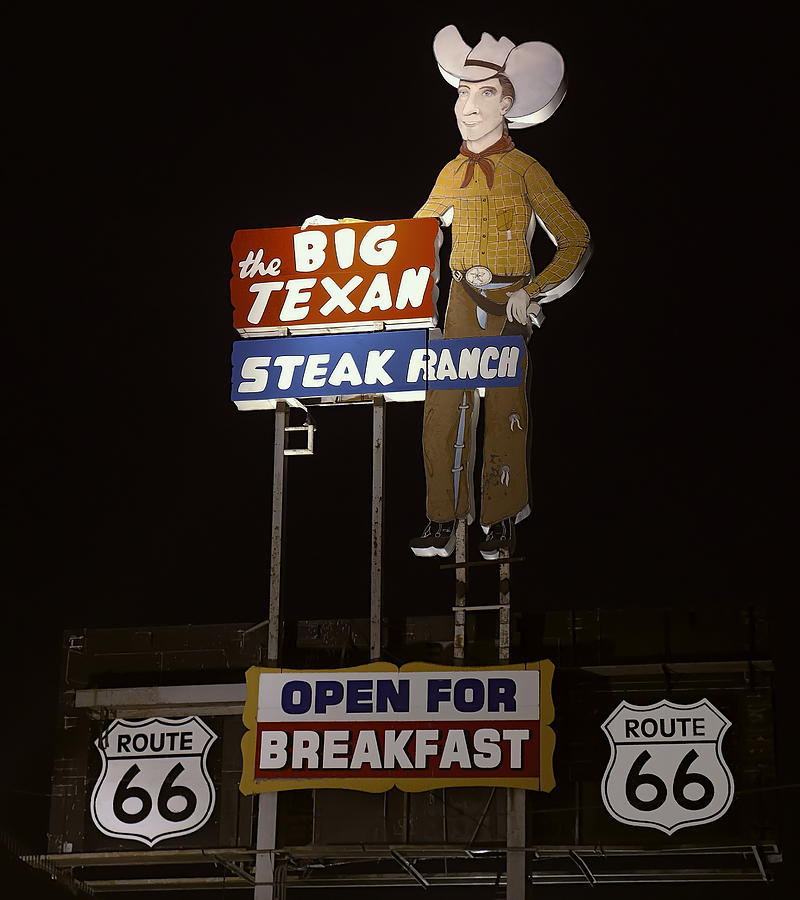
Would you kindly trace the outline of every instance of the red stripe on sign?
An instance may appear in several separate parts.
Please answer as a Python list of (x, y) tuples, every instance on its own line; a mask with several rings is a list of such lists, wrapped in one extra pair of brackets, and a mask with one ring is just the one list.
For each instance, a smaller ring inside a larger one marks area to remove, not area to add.
[(539, 776), (539, 724), (538, 720), (482, 721), (444, 722), (326, 722), (324, 727), (319, 723), (258, 723), (255, 768), (255, 778), (341, 778), (432, 777), (484, 778), (488, 776), (534, 778)]

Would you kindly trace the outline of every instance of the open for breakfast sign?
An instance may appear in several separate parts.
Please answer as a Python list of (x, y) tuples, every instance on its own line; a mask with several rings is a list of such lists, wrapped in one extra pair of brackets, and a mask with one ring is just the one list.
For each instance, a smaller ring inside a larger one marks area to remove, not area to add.
[(243, 717), (247, 730), (242, 742), (243, 768), (240, 790), (244, 793), (327, 787), (382, 792), (394, 787), (411, 792), (452, 785), (487, 785), (549, 791), (555, 786), (552, 762), (555, 738), (551, 725), (554, 715), (551, 693), (553, 664), (548, 660), (514, 665), (456, 669), (413, 662), (401, 668), (381, 662), (343, 670), (307, 671), (253, 668), (247, 671), (247, 699)]

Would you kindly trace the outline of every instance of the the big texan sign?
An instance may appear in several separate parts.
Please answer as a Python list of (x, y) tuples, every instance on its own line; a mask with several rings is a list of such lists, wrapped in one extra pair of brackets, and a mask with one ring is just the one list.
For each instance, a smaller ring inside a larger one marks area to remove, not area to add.
[(344, 788), (381, 793), (395, 787), (409, 792), (455, 785), (487, 785), (549, 791), (555, 786), (552, 762), (555, 737), (550, 725), (554, 715), (551, 693), (553, 663), (546, 661), (470, 669), (411, 663), (400, 668), (384, 662), (340, 670), (310, 671), (252, 668), (247, 671), (247, 699), (243, 717), (247, 731), (242, 741), (243, 773), (240, 788), (243, 794), (306, 788)]
[(287, 328), (297, 333), (348, 330), (368, 330), (378, 324), (393, 327), (429, 326), (435, 324), (436, 282), (438, 278), (438, 248), (442, 240), (436, 219), (428, 218), (339, 225), (305, 229), (287, 227), (241, 230), (236, 232), (231, 245), (232, 257), (231, 299), (234, 310), (233, 325), (243, 337), (260, 337), (286, 333)]

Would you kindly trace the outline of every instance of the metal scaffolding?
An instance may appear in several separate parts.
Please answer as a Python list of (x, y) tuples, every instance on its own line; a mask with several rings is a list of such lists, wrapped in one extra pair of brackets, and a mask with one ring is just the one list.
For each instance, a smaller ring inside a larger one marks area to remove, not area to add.
[[(494, 848), (456, 846), (358, 846), (286, 846), (277, 851), (273, 891), (278, 900), (294, 887), (331, 888), (335, 887), (492, 886), (510, 893), (512, 882), (505, 870), (505, 850)], [(528, 886), (566, 884), (636, 884), (714, 882), (769, 882), (769, 866), (781, 861), (775, 844), (718, 846), (692, 844), (654, 850), (631, 847), (575, 846), (528, 846), (517, 848), (530, 867), (523, 882)], [(214, 848), (199, 850), (166, 850), (55, 854), (44, 857), (22, 857), (33, 866), (47, 864), (51, 870), (70, 872), (76, 884), (98, 893), (158, 890), (183, 890), (207, 888), (254, 890), (257, 851)], [(149, 869), (161, 867), (163, 875), (137, 874), (136, 869)], [(181, 874), (170, 874), (170, 869), (181, 867)], [(125, 870), (119, 876), (108, 872), (113, 869)], [(197, 874), (185, 874), (186, 868), (193, 868)], [(93, 875), (94, 870), (103, 870), (100, 877)]]

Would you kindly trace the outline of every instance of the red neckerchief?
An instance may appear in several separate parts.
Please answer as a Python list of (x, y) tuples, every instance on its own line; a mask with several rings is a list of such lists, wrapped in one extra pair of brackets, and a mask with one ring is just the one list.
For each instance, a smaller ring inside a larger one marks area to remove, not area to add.
[(508, 152), (514, 148), (514, 144), (507, 132), (496, 142), (478, 154), (474, 153), (468, 149), (466, 142), (462, 143), (460, 154), (466, 156), (468, 160), (463, 181), (460, 187), (465, 188), (472, 178), (476, 162), (486, 177), (488, 188), (492, 189), (494, 178), (494, 165), (488, 157), (494, 154)]

